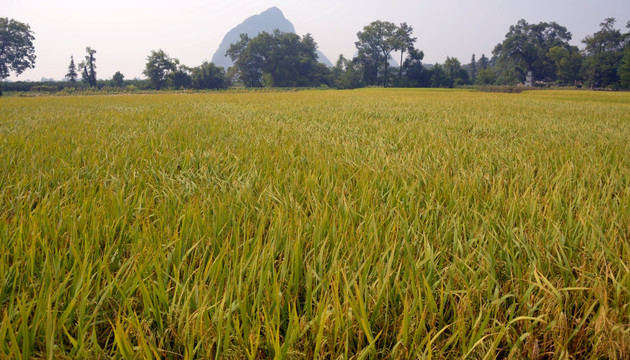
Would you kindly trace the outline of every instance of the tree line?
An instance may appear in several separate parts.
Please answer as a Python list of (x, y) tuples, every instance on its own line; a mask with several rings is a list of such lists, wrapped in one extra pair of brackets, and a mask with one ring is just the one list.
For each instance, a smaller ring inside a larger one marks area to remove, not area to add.
[[(350, 61), (342, 58), (337, 62), (336, 70), (343, 80), (344, 72), (359, 72), (360, 76), (348, 76), (354, 79), (354, 86), (374, 85), (378, 84), (398, 86), (427, 87), (454, 87), (464, 85), (512, 85), (525, 83), (529, 74), (534, 85), (545, 86), (583, 86), (594, 88), (630, 89), (630, 31), (625, 33), (615, 28), (615, 18), (609, 18), (600, 24), (600, 30), (582, 40), (584, 50), (570, 44), (573, 35), (564, 27), (554, 22), (543, 22), (533, 25), (522, 19), (510, 28), (503, 41), (497, 44), (489, 59), (484, 53), (478, 60), (473, 53), (469, 63), (463, 65), (457, 58), (447, 57), (444, 63), (430, 66), (422, 65), (423, 53), (414, 47), (415, 38), (411, 36), (413, 30), (404, 23), (397, 27), (391, 23), (377, 21), (367, 26), (359, 33), (357, 42), (358, 56)], [(397, 51), (405, 50), (407, 57), (401, 62), (398, 73), (388, 73), (387, 69), (390, 50)], [(625, 27), (630, 30), (630, 21)]]
[[(443, 64), (426, 65), (422, 63), (424, 52), (414, 46), (417, 38), (413, 36), (413, 28), (405, 23), (399, 25), (384, 21), (374, 21), (358, 32), (355, 44), (357, 55), (350, 60), (340, 55), (334, 67), (326, 68), (315, 66), (317, 45), (309, 34), (304, 37), (302, 47), (296, 46), (301, 42), (295, 34), (262, 33), (251, 39), (245, 35), (241, 35), (241, 40), (231, 46), (227, 53), (236, 65), (227, 72), (235, 75), (230, 79), (246, 86), (312, 86), (325, 85), (338, 88), (354, 88), (367, 86), (428, 87), (450, 88), (465, 85), (512, 85), (525, 83), (529, 75), (532, 85), (545, 86), (570, 86), (596, 88), (630, 89), (630, 32), (625, 33), (615, 28), (615, 18), (609, 18), (600, 24), (600, 30), (582, 40), (584, 50), (570, 44), (573, 35), (564, 27), (554, 22), (542, 22), (534, 25), (522, 20), (511, 26), (503, 41), (495, 46), (489, 59), (484, 53), (478, 60), (473, 53), (469, 63), (464, 64), (454, 57), (447, 57)], [(391, 71), (390, 61), (392, 52), (400, 52), (398, 71)], [(282, 74), (278, 74), (277, 69), (282, 69)], [(630, 29), (630, 22), (625, 26)]]
[[(225, 71), (211, 63), (205, 62), (198, 66), (193, 68), (182, 65), (178, 59), (171, 57), (162, 50), (154, 50), (149, 54), (143, 73), (148, 79), (144, 87), (160, 90), (164, 88), (183, 88), (206, 89), (226, 88), (228, 84), (225, 77)], [(85, 60), (79, 64), (78, 68), (82, 75), (82, 81), (90, 87), (98, 87), (98, 83), (96, 79), (95, 50), (87, 46)], [(75, 64), (73, 56), (72, 56), (68, 67), (68, 71), (65, 77), (70, 83), (76, 83), (78, 78), (77, 68)], [(118, 70), (106, 85), (113, 87), (123, 87), (125, 84), (124, 75)]]
[[(447, 57), (443, 63), (423, 64), (424, 52), (414, 46), (417, 40), (410, 25), (377, 20), (365, 26), (357, 33), (356, 54), (351, 60), (340, 55), (334, 66), (329, 68), (317, 61), (317, 44), (310, 34), (301, 37), (292, 33), (284, 33), (277, 30), (271, 33), (263, 32), (254, 37), (242, 33), (240, 40), (230, 46), (225, 55), (235, 64), (227, 70), (206, 61), (195, 67), (185, 66), (162, 50), (153, 50), (147, 57), (143, 74), (148, 78), (140, 87), (156, 89), (218, 89), (233, 86), (258, 87), (331, 87), (345, 89), (369, 86), (424, 87), (449, 88), (466, 85), (512, 85), (530, 82), (535, 86), (571, 86), (595, 88), (630, 89), (630, 20), (626, 25), (627, 33), (615, 28), (616, 18), (608, 18), (601, 23), (598, 31), (582, 40), (584, 49), (569, 44), (573, 36), (566, 28), (554, 22), (541, 22), (533, 25), (522, 19), (511, 26), (504, 39), (494, 47), (490, 58), (483, 54), (478, 59), (474, 53), (469, 62), (464, 64), (456, 57)], [(6, 79), (11, 71), (18, 75), (36, 63), (33, 45), (34, 35), (27, 24), (0, 17), (0, 80)], [(96, 78), (96, 50), (87, 46), (84, 58), (77, 66), (72, 55), (65, 77), (70, 86), (77, 85), (80, 75), (82, 86), (98, 87), (104, 84)], [(121, 72), (117, 72), (106, 84), (113, 87), (122, 87), (129, 83)], [(400, 53), (397, 66), (392, 66), (392, 53)]]

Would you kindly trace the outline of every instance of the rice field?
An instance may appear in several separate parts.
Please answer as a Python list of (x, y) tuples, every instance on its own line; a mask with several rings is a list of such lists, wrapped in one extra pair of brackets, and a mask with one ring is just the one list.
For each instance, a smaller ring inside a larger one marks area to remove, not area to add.
[(0, 98), (0, 359), (407, 359), (630, 358), (630, 94), (577, 91), (539, 91), (510, 94), (430, 90), (367, 89), (354, 91), (321, 91)]

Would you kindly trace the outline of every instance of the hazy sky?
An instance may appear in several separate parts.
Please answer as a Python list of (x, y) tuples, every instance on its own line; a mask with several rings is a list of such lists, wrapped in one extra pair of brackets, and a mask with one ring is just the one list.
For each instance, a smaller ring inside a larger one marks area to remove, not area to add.
[(199, 0), (55, 0), (0, 0), (0, 17), (12, 18), (29, 24), (35, 35), (36, 68), (28, 70), (14, 80), (39, 80), (43, 77), (61, 79), (65, 74), (72, 54), (77, 63), (83, 59), (86, 45), (96, 50), (97, 77), (103, 79), (110, 78), (118, 70), (128, 79), (140, 77), (150, 50), (162, 49), (188, 66), (196, 66), (212, 57), (224, 35), (246, 18), (276, 5), (294, 25), (298, 34), (311, 33), (324, 54), (334, 63), (340, 53), (350, 58), (355, 52), (356, 33), (373, 20), (410, 23), (418, 40), (416, 46), (425, 52), (425, 63), (443, 62), (446, 56), (458, 57), (462, 63), (468, 63), (473, 53), (489, 55), (496, 44), (502, 41), (510, 26), (522, 18), (531, 23), (555, 21), (564, 26), (573, 34), (572, 44), (582, 47), (581, 40), (599, 29), (599, 23), (608, 17), (617, 17), (617, 27), (623, 30), (630, 19), (630, 0), (452, 0), (448, 1), (402, 0), (353, 0), (349, 1), (331, 0), (307, 1), (273, 0), (229, 0), (221, 1)]

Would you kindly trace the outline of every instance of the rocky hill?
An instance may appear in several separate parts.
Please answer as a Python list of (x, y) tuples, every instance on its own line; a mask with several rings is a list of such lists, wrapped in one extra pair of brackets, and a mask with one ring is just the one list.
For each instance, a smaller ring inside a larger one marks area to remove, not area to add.
[[(225, 54), (231, 44), (240, 40), (240, 34), (245, 33), (250, 37), (254, 37), (262, 32), (267, 32), (271, 33), (273, 30), (278, 29), (283, 32), (295, 33), (295, 29), (292, 23), (286, 18), (278, 7), (273, 7), (257, 15), (251, 16), (235, 27), (226, 34), (212, 58), (212, 61), (215, 65), (227, 68), (233, 64), (230, 58), (225, 56)], [(318, 51), (318, 60), (322, 63), (328, 66), (332, 66), (332, 64), (322, 52)]]

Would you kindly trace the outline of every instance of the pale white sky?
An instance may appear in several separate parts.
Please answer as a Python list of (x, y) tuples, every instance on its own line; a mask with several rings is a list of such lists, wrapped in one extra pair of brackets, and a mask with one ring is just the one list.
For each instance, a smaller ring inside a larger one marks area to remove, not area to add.
[(443, 62), (446, 56), (456, 57), (463, 63), (468, 63), (473, 53), (479, 57), (483, 52), (489, 57), (495, 45), (502, 41), (510, 26), (522, 18), (531, 23), (555, 21), (564, 26), (574, 35), (572, 43), (581, 47), (581, 39), (599, 29), (599, 23), (608, 17), (617, 17), (617, 27), (626, 31), (625, 26), (630, 19), (630, 0), (452, 0), (446, 1), (404, 0), (321, 0), (317, 1), (275, 0), (228, 0), (222, 1), (200, 0), (0, 0), (0, 17), (12, 18), (29, 24), (35, 35), (36, 68), (28, 70), (18, 77), (12, 76), (11, 80), (39, 80), (43, 77), (63, 79), (72, 54), (77, 63), (83, 59), (86, 45), (96, 49), (97, 76), (101, 79), (111, 78), (116, 71), (121, 71), (127, 79), (140, 77), (150, 50), (162, 49), (188, 66), (196, 66), (211, 58), (225, 34), (248, 17), (276, 5), (294, 25), (298, 34), (311, 33), (324, 54), (334, 63), (340, 53), (350, 58), (355, 52), (356, 33), (373, 20), (410, 23), (418, 40), (416, 46), (425, 52), (425, 63)]

